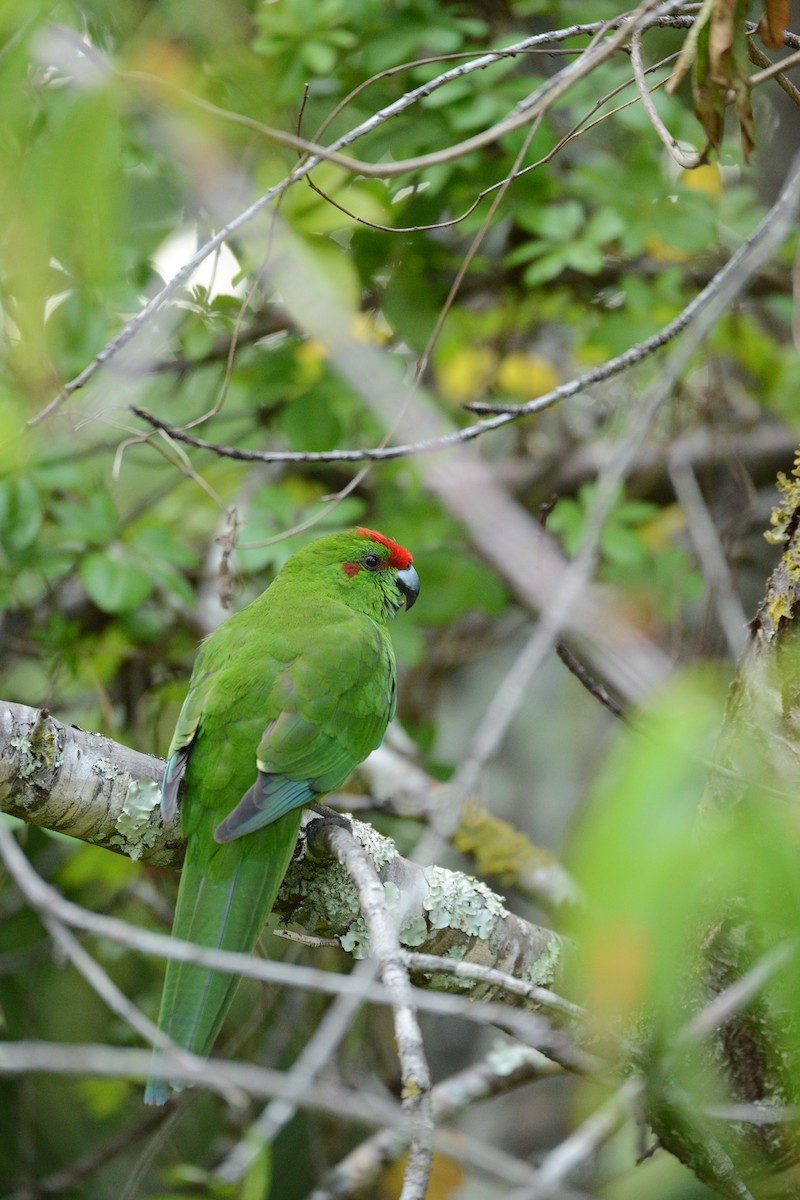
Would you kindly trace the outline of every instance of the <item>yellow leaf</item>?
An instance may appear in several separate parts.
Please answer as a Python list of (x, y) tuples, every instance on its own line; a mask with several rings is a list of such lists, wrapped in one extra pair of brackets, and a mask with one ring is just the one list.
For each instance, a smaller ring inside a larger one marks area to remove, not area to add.
[(721, 195), (724, 189), (723, 178), (718, 163), (708, 163), (691, 170), (686, 170), (681, 173), (680, 180), (681, 184), (685, 189), (697, 191), (716, 198)]
[(464, 403), (478, 398), (485, 393), (497, 370), (497, 354), (490, 346), (462, 346), (436, 365), (435, 371), (438, 389), (445, 398), (457, 403)]
[(308, 387), (319, 381), (324, 373), (324, 363), (328, 356), (328, 350), (322, 342), (314, 338), (308, 338), (300, 343), (295, 350), (294, 354), (295, 360), (300, 370), (299, 374), (302, 382)]
[(662, 262), (684, 262), (692, 256), (687, 252), (666, 242), (659, 233), (654, 231), (648, 234), (645, 240), (645, 249), (656, 260)]
[(676, 535), (684, 531), (686, 527), (685, 515), (681, 505), (674, 503), (661, 509), (650, 519), (638, 527), (638, 534), (651, 550), (656, 552), (664, 549), (671, 544)]
[[(435, 1151), (433, 1161), (433, 1167), (428, 1188), (425, 1194), (425, 1200), (447, 1200), (464, 1182), (463, 1173), (457, 1161), (440, 1151)], [(404, 1156), (388, 1166), (381, 1177), (380, 1189), (383, 1200), (398, 1200), (402, 1192), (403, 1179), (408, 1155)]]
[(517, 396), (522, 400), (532, 399), (552, 391), (561, 382), (559, 373), (553, 363), (544, 356), (534, 352), (512, 352), (504, 357), (500, 362), (493, 385), (495, 390)]
[(381, 312), (364, 313), (359, 311), (353, 316), (352, 327), (353, 336), (356, 341), (364, 343), (371, 343), (384, 344), (391, 339), (394, 333)]

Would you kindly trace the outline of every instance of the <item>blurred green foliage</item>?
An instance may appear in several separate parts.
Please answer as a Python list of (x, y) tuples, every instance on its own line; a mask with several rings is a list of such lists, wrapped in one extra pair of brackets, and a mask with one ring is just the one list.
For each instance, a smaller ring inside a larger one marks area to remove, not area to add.
[[(767, 1134), (723, 1115), (734, 1097), (743, 1104), (741, 1071), (749, 1070), (746, 1099), (755, 1105), (796, 1104), (800, 1061), (800, 1028), (794, 1014), (800, 967), (796, 917), (800, 907), (797, 870), (796, 817), (786, 802), (786, 779), (763, 739), (779, 735), (765, 711), (756, 753), (743, 735), (733, 767), (736, 803), (713, 803), (705, 788), (725, 709), (724, 692), (711, 673), (694, 670), (678, 677), (641, 716), (641, 730), (621, 736), (608, 758), (575, 834), (572, 864), (587, 899), (571, 928), (582, 949), (573, 959), (598, 1045), (623, 1038), (633, 1061), (646, 1065), (648, 1098), (658, 1133), (669, 1147), (678, 1130), (693, 1148), (692, 1164), (702, 1176), (735, 1186), (736, 1174), (760, 1196), (759, 1176), (775, 1169), (768, 1156), (770, 1138), (784, 1161), (792, 1161), (792, 1134), (777, 1127)], [(752, 970), (764, 973), (743, 999), (702, 1033), (692, 1029), (689, 1019), (715, 995)], [(730, 1172), (727, 1181), (719, 1166), (727, 1160)]]
[[(600, 563), (597, 576), (607, 581), (621, 584), (641, 597), (666, 619), (672, 619), (679, 613), (682, 605), (700, 595), (703, 589), (703, 575), (686, 546), (672, 541), (674, 526), (670, 510), (650, 501), (625, 498), (621, 484), (616, 490), (616, 499), (599, 536)], [(547, 529), (560, 535), (566, 552), (572, 557), (577, 553), (583, 541), (587, 518), (591, 512), (597, 488), (592, 482), (578, 487), (575, 498), (561, 498), (548, 520)]]
[[(0, 694), (155, 753), (166, 750), (198, 639), (219, 619), (221, 595), (246, 604), (307, 536), (360, 522), (383, 529), (412, 549), (423, 583), (422, 600), (394, 632), (401, 670), (400, 714), (438, 775), (452, 771), (435, 738), (460, 712), (464, 678), (475, 661), (488, 667), (522, 620), (502, 579), (477, 558), (462, 527), (426, 490), (413, 460), (376, 463), (354, 482), (357, 464), (249, 464), (193, 450), (147, 429), (129, 410), (136, 403), (176, 427), (213, 413), (192, 432), (239, 449), (318, 450), (377, 446), (388, 431), (332, 365), (329, 348), (294, 327), (261, 267), (275, 249), (269, 220), (242, 230), (106, 369), (43, 422), (29, 423), (220, 225), (293, 169), (298, 155), (261, 134), (256, 123), (332, 141), (462, 59), (576, 20), (575, 5), (529, 0), (467, 6), (436, 0), (203, 0), (5, 0), (0, 18)], [(509, 186), (432, 349), (429, 382), (441, 415), (457, 426), (474, 422), (461, 403), (486, 397), (520, 403), (649, 336), (673, 318), (761, 216), (757, 176), (732, 145), (704, 172), (675, 174), (638, 103), (612, 111), (633, 96), (622, 56), (581, 81), (535, 131), (525, 166), (544, 158), (573, 130), (563, 149)], [(693, 831), (703, 739), (717, 712), (703, 687), (656, 714), (660, 738), (619, 748), (575, 852), (600, 930), (583, 931), (588, 941), (612, 936), (623, 960), (609, 1003), (619, 1017), (646, 1003), (664, 1039), (678, 1020), (663, 1010), (714, 855), (713, 899), (752, 863), (752, 901), (768, 928), (795, 887), (789, 853), (766, 872), (780, 817), (742, 809), (740, 830)], [(407, 374), (428, 342), (462, 261), (526, 135), (516, 130), (491, 147), (390, 180), (366, 179), (325, 163), (281, 198), (279, 214), (355, 321), (355, 337), (384, 349)], [(56, 1192), (68, 1200), (227, 1195), (208, 1173), (239, 1132), (212, 1097), (191, 1094), (160, 1159), (136, 1084), (104, 1079), (0, 1079), (0, 1152), (0, 1183), (35, 1196), (37, 1181), (67, 1171)], [(791, 246), (752, 304), (721, 320), (658, 432), (666, 441), (706, 422), (727, 432), (777, 415), (797, 423), (798, 358), (792, 344)], [(619, 588), (649, 633), (682, 652), (712, 653), (691, 621), (703, 577), (671, 498), (637, 485), (621, 491), (601, 537), (601, 579)], [(135, 1036), (56, 955), (42, 928), (4, 877), (0, 894), (0, 998), (8, 1037), (135, 1044)], [(437, 151), (497, 122), (555, 72), (563, 58), (531, 52), (452, 80), (347, 148), (373, 163)], [(592, 504), (593, 486), (559, 482), (559, 469), (582, 444), (613, 436), (619, 416), (603, 394), (587, 413), (580, 402), (480, 442), (534, 515), (554, 484), (564, 493), (548, 524), (574, 554)], [(175, 882), (93, 848), (29, 829), (25, 847), (39, 870), (73, 900), (165, 929)], [(358, 1137), (347, 1124), (299, 1117), (280, 1135), (272, 1164), (259, 1158), (237, 1196), (265, 1197), (272, 1171), (282, 1200), (306, 1195), (325, 1163), (340, 1159)], [(226, 1033), (244, 1032), (243, 1054), (280, 1067), (292, 1062), (323, 1007), (315, 998), (280, 1006), (245, 985)], [(98, 942), (90, 948), (124, 993), (154, 1016), (162, 967)], [(385, 1026), (373, 1015), (353, 1029), (364, 1079), (386, 1085)], [(702, 140), (685, 94), (655, 98), (677, 139)], [(575, 742), (573, 699), (567, 695), (553, 761)], [(682, 34), (663, 30), (647, 36), (653, 59), (677, 52)], [(605, 20), (618, 12), (607, 0), (581, 5), (580, 20)], [(524, 821), (528, 778), (515, 782)], [(587, 39), (560, 43), (568, 59)], [(659, 369), (644, 363), (636, 387)]]

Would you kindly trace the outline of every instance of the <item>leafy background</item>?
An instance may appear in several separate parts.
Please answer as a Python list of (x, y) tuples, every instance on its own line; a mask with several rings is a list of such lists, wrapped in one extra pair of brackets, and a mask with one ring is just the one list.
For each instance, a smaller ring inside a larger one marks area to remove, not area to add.
[[(135, 403), (175, 427), (216, 409), (198, 435), (244, 449), (325, 450), (378, 445), (387, 429), (333, 367), (326, 346), (295, 326), (260, 270), (272, 236), (266, 222), (209, 260), (131, 348), (45, 420), (28, 424), (214, 228), (292, 169), (298, 156), (225, 112), (273, 127), (332, 139), (444, 70), (439, 56), (472, 53), (575, 21), (574, 5), (525, 0), (463, 6), (431, 0), (323, 0), (73, 3), (8, 0), (0, 12), (0, 322), (0, 694), (148, 751), (165, 752), (198, 640), (223, 616), (226, 595), (239, 607), (262, 589), (292, 550), (314, 533), (365, 522), (411, 547), (424, 587), (419, 605), (393, 629), (401, 669), (400, 716), (430, 774), (448, 780), (527, 635), (529, 620), (455, 518), (427, 489), (414, 458), (373, 464), (347, 493), (359, 467), (344, 462), (250, 464), (183, 447), (150, 431), (130, 410)], [(595, 102), (629, 80), (629, 61), (619, 55), (579, 82), (537, 128), (525, 164), (544, 158), (582, 120), (589, 127), (507, 190), (432, 348), (425, 381), (439, 411), (458, 428), (473, 422), (469, 401), (525, 402), (651, 335), (675, 316), (757, 223), (774, 196), (776, 165), (797, 133), (777, 96), (762, 97), (757, 152), (744, 163), (734, 128), (708, 166), (681, 173), (663, 152), (630, 88), (598, 108)], [(618, 589), (627, 614), (680, 664), (713, 663), (712, 677), (667, 702), (666, 729), (684, 712), (707, 750), (731, 662), (706, 571), (666, 465), (670, 451), (690, 455), (746, 616), (751, 615), (776, 554), (763, 541), (778, 467), (788, 468), (799, 425), (789, 244), (703, 344), (620, 489), (601, 536), (598, 579)], [(283, 197), (279, 213), (341, 301), (359, 311), (358, 337), (390, 354), (408, 375), (424, 350), (491, 197), (469, 206), (508, 174), (525, 135), (516, 131), (490, 147), (394, 180), (365, 179), (325, 163)], [(8, 1195), (94, 1198), (227, 1195), (205, 1173), (236, 1134), (236, 1117), (200, 1094), (162, 1131), (140, 1107), (140, 1087), (122, 1080), (27, 1078), (0, 1081), (0, 1175)], [(615, 725), (554, 658), (543, 667), (479, 790), (490, 807), (558, 854), (590, 797)], [(633, 373), (480, 440), (480, 451), (533, 518), (554, 491), (560, 497), (547, 525), (569, 556), (577, 552), (595, 496), (594, 483), (659, 362), (651, 359)], [(59, 958), (7, 880), (0, 895), (0, 990), (7, 1036), (126, 1043), (134, 1037)], [(562, 64), (555, 53), (505, 59), (441, 89), (358, 144), (358, 154), (375, 162), (427, 154), (493, 124)], [(75, 901), (167, 929), (175, 881), (101, 851), (29, 828), (24, 845), (40, 871)], [(600, 926), (608, 878), (628, 879), (623, 908), (646, 906), (647, 881), (670, 875), (669, 894), (694, 894), (684, 811), (650, 863), (624, 854), (613, 810), (595, 821), (587, 882)], [(598, 1096), (555, 1081), (464, 1118), (510, 1151), (533, 1155), (552, 1144)], [(323, 1007), (321, 998), (285, 999), (243, 986), (228, 1031), (241, 1052), (279, 1066), (291, 1062)], [(297, 1116), (274, 1148), (274, 1196), (299, 1198), (359, 1137), (346, 1123)], [(590, 1186), (603, 1196), (701, 1197), (706, 1190), (663, 1152), (633, 1173), (634, 1133), (627, 1127), (607, 1149)], [(656, 761), (621, 749), (620, 813), (644, 793), (666, 815), (679, 785), (692, 812), (701, 781), (670, 775), (672, 758)], [(370, 1012), (353, 1025), (342, 1071), (395, 1088), (386, 1017)], [(154, 1015), (162, 968), (98, 943), (91, 949), (124, 992)], [(676, 934), (647, 982), (623, 955), (618, 991), (597, 1000), (624, 1012), (649, 987), (666, 998), (681, 943)], [(474, 1200), (497, 1193), (483, 1176), (440, 1156), (430, 1196)], [(472, 1032), (430, 1021), (437, 1078), (481, 1052)], [(656, 92), (661, 115), (678, 140), (703, 145), (685, 80), (673, 95)], [(662, 28), (647, 35), (649, 61), (678, 52), (683, 34)], [(607, 0), (588, 0), (579, 13), (587, 23), (617, 14)], [(417, 826), (384, 816), (381, 824), (411, 848)], [(343, 955), (316, 950), (314, 960), (342, 970)], [(265, 1195), (265, 1176), (252, 1175), (247, 1196)], [(388, 1171), (379, 1194), (397, 1195), (398, 1176)], [(512, 891), (513, 906), (533, 918), (542, 916)], [(558, 44), (566, 52), (586, 45), (578, 36)], [(97, 51), (76, 56), (76, 37)]]

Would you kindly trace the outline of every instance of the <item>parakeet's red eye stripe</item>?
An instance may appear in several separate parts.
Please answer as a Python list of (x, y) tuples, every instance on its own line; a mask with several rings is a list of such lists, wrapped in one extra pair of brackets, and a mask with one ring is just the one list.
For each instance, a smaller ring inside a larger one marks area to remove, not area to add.
[(362, 568), (362, 564), (357, 562), (346, 562), (342, 564), (342, 569), (347, 576), (351, 578), (357, 574)]
[(365, 537), (382, 545), (390, 551), (390, 556), (386, 565), (399, 570), (407, 568), (413, 561), (412, 556), (407, 550), (396, 542), (377, 531), (358, 526), (356, 531)]

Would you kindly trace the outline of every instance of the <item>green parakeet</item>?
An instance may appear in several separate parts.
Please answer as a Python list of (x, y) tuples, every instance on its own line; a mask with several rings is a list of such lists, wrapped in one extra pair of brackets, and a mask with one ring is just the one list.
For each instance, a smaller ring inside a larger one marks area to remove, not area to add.
[[(409, 551), (378, 532), (359, 527), (353, 531), (321, 537), (290, 557), (264, 594), (225, 622), (202, 644), (169, 750), (161, 800), (164, 818), (173, 817), (179, 805), (187, 846), (173, 926), (174, 936), (209, 947), (251, 952), (273, 904), (297, 838), (302, 806), (339, 787), (358, 763), (380, 744), (395, 709), (395, 661), (386, 621), (403, 607), (411, 608), (420, 588)], [(158, 1025), (179, 1046), (204, 1056), (210, 1051), (239, 982), (238, 978), (174, 960), (168, 963)], [(152, 1078), (145, 1092), (146, 1103), (164, 1103), (172, 1085)]]

